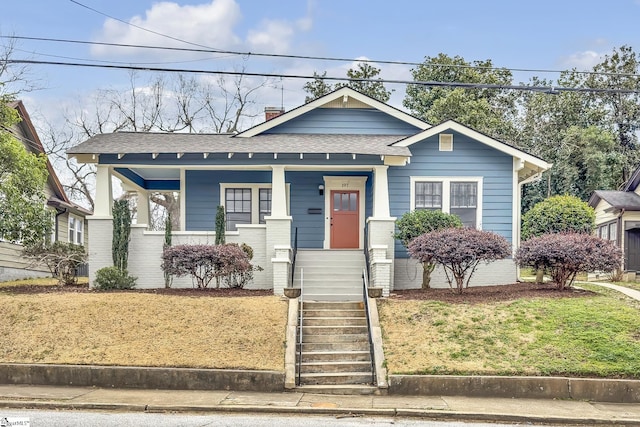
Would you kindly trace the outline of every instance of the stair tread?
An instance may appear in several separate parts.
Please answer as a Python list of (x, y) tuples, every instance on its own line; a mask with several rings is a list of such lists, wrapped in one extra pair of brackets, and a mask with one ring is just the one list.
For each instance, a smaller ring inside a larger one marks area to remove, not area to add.
[(330, 372), (308, 373), (303, 372), (299, 375), (302, 377), (332, 377), (355, 376), (371, 376), (372, 372), (371, 371), (367, 372)]
[(306, 361), (302, 360), (301, 365), (306, 366), (314, 366), (333, 365), (331, 366), (338, 365), (351, 365), (355, 364), (366, 365), (371, 365), (371, 361)]
[(325, 354), (330, 355), (347, 353), (350, 354), (369, 354), (370, 352), (371, 351), (363, 350), (356, 350), (350, 351), (346, 350), (348, 351), (303, 351), (302, 354), (304, 355), (306, 354), (321, 355)]

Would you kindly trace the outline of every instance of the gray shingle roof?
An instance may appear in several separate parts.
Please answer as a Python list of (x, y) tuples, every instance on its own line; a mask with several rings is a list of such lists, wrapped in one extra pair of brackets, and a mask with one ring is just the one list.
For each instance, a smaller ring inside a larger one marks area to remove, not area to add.
[(264, 134), (248, 138), (235, 137), (229, 134), (148, 133), (138, 132), (119, 132), (115, 133), (97, 135), (67, 151), (68, 154), (108, 154), (157, 153), (224, 153), (228, 152), (241, 153), (336, 153), (411, 156), (410, 150), (405, 147), (394, 147), (389, 145), (406, 137), (402, 135), (299, 134)]
[(618, 209), (633, 210), (640, 210), (640, 195), (633, 192), (606, 190), (598, 190), (594, 192), (596, 196), (605, 201), (613, 207)]

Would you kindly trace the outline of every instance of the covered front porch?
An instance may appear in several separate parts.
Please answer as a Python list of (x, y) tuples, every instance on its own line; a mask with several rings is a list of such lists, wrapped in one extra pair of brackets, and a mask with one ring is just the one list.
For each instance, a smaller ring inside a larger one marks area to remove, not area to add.
[[(215, 240), (215, 218), (217, 205), (224, 206), (227, 220), (226, 241), (230, 243), (247, 243), (254, 251), (253, 264), (262, 267), (263, 271), (256, 271), (250, 289), (273, 289), (275, 295), (282, 295), (284, 288), (291, 285), (294, 265), (294, 254), (297, 249), (339, 250), (356, 249), (367, 253), (371, 285), (382, 287), (386, 296), (393, 287), (394, 218), (390, 217), (387, 175), (388, 165), (378, 156), (378, 163), (327, 166), (286, 164), (201, 167), (178, 165), (160, 167), (146, 164), (98, 164), (94, 215), (89, 218), (93, 238), (89, 246), (91, 281), (98, 269), (111, 265), (112, 204), (113, 200), (112, 177), (122, 180), (124, 190), (137, 194), (136, 215), (130, 240), (129, 273), (138, 278), (138, 288), (155, 288), (164, 286), (163, 272), (160, 267), (165, 231), (151, 229), (152, 215), (149, 200), (152, 192), (173, 191), (179, 195), (179, 225), (172, 231), (173, 244), (212, 244)], [(187, 278), (174, 278), (173, 287), (192, 287), (191, 279)]]

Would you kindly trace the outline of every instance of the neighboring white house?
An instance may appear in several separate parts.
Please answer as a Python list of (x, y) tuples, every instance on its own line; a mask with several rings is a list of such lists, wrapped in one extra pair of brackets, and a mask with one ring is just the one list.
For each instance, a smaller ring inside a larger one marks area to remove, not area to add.
[[(52, 240), (84, 245), (88, 245), (88, 224), (86, 218), (91, 212), (70, 201), (66, 195), (58, 178), (50, 162), (47, 160), (48, 177), (46, 189), (47, 201), (47, 207), (51, 209), (54, 220), (54, 232), (52, 236)], [(50, 276), (50, 272), (45, 268), (32, 266), (29, 261), (22, 256), (22, 245), (0, 240), (0, 281), (14, 280), (23, 278), (40, 277)], [(13, 136), (24, 144), (25, 149), (33, 153), (46, 153), (22, 100), (9, 103), (19, 114), (21, 121), (10, 129)]]
[(640, 169), (639, 166), (619, 191), (611, 190), (598, 190), (594, 192), (589, 201), (589, 205), (595, 209), (596, 219), (596, 232), (599, 237), (613, 241), (623, 252), (623, 271), (629, 273), (635, 273), (640, 272)]

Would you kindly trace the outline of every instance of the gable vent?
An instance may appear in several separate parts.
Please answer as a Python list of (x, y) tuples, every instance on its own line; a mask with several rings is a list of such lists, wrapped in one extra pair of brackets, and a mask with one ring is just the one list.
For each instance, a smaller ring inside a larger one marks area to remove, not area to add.
[(439, 137), (439, 151), (453, 151), (453, 134), (440, 134)]

